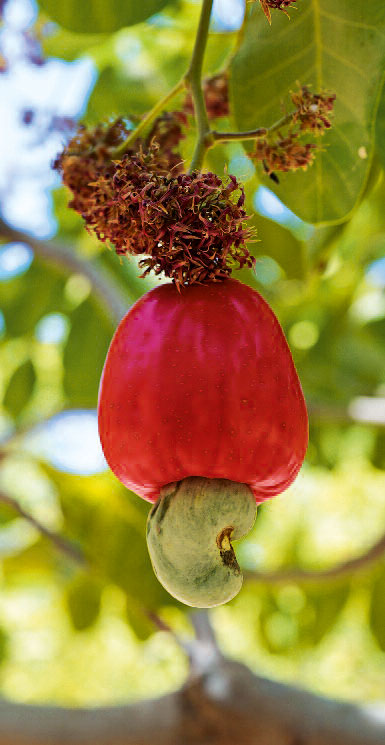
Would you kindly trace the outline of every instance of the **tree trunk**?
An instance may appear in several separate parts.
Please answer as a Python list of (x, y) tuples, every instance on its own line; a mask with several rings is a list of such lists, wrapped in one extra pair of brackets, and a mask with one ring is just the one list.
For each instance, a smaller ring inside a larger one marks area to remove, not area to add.
[(161, 698), (125, 706), (88, 709), (71, 709), (0, 702), (0, 745), (385, 745), (385, 708), (362, 706), (327, 699), (296, 688), (255, 676), (242, 664), (215, 655), (204, 673), (191, 678), (181, 690)]

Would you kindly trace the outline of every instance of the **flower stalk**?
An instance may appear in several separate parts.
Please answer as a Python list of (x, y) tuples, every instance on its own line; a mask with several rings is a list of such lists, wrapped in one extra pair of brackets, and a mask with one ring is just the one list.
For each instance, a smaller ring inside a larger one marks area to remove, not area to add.
[(131, 146), (143, 133), (151, 122), (160, 114), (161, 114), (166, 105), (179, 93), (185, 88), (185, 80), (183, 77), (142, 119), (139, 124), (128, 136), (111, 154), (112, 159), (119, 159), (129, 150)]
[(201, 168), (206, 150), (214, 141), (211, 132), (204, 97), (202, 85), (202, 70), (204, 54), (206, 47), (213, 2), (213, 0), (203, 0), (202, 9), (190, 65), (185, 77), (186, 83), (190, 88), (193, 101), (197, 127), (197, 139), (194, 153), (190, 167), (190, 173)]

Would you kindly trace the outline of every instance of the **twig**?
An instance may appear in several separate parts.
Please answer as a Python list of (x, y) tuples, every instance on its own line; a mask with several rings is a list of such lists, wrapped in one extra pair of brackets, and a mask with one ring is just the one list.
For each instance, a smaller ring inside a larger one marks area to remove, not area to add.
[(321, 582), (336, 578), (340, 578), (365, 569), (385, 554), (385, 534), (365, 552), (358, 556), (322, 570), (309, 570), (298, 568), (291, 568), (267, 572), (248, 570), (243, 571), (244, 579), (248, 581), (253, 581), (265, 584), (284, 584), (290, 582)]
[(222, 132), (212, 131), (211, 134), (215, 143), (223, 141), (239, 141), (254, 140), (264, 136), (268, 136), (277, 131), (290, 122), (293, 116), (294, 112), (291, 112), (283, 117), (268, 128), (257, 128), (257, 129), (240, 132)]
[(65, 245), (53, 240), (39, 240), (29, 234), (13, 228), (0, 217), (0, 236), (12, 241), (25, 243), (31, 247), (34, 252), (47, 262), (67, 271), (81, 274), (89, 280), (94, 293), (106, 310), (114, 323), (119, 322), (128, 309), (131, 300), (125, 296), (119, 286), (114, 280), (112, 276), (107, 276), (106, 268), (100, 268), (96, 262), (84, 261)]
[(23, 518), (41, 534), (50, 540), (59, 550), (78, 564), (82, 566), (87, 566), (88, 561), (82, 550), (73, 543), (47, 527), (26, 510), (13, 498), (0, 491), (0, 502), (7, 505)]

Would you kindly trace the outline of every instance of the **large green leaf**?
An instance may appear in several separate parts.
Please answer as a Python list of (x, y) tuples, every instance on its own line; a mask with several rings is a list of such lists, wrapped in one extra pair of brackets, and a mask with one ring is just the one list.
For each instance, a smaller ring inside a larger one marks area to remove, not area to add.
[(381, 165), (385, 168), (385, 85), (382, 92), (382, 93), (378, 110), (376, 125), (376, 143), (378, 155)]
[(315, 93), (325, 89), (336, 92), (335, 116), (332, 130), (327, 132), (322, 140), (323, 151), (317, 154), (315, 163), (305, 172), (280, 174), (278, 186), (268, 179), (269, 186), (295, 213), (308, 222), (319, 224), (341, 221), (349, 215), (362, 195), (369, 170), (373, 148), (373, 129), (383, 78), (385, 55), (385, 5), (383, 0), (309, 0), (292, 13), (290, 22), (283, 14), (275, 14), (270, 29), (257, 2), (249, 10), (240, 45), (232, 63), (232, 98), (237, 127), (241, 130), (271, 125), (282, 116), (282, 105), (290, 107), (289, 91), (297, 88), (296, 82), (310, 86)]
[(52, 19), (65, 28), (75, 32), (86, 33), (103, 33), (116, 31), (122, 27), (134, 25), (143, 21), (162, 10), (167, 4), (175, 3), (175, 0), (129, 0), (83, 0), (79, 2), (75, 0), (40, 0), (41, 7)]
[(28, 360), (17, 368), (11, 377), (5, 392), (3, 403), (4, 407), (13, 417), (17, 418), (21, 413), (27, 404), (32, 394), (36, 380), (36, 375), (32, 360)]

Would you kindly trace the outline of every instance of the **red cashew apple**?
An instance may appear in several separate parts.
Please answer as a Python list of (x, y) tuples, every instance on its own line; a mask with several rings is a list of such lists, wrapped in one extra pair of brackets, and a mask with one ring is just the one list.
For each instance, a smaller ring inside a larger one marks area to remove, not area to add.
[(158, 500), (148, 516), (147, 540), (155, 573), (171, 594), (189, 605), (206, 607), (226, 602), (240, 590), (242, 577), (230, 540), (239, 538), (250, 530), (255, 517), (256, 504), (285, 490), (294, 480), (304, 459), (308, 436), (307, 414), (301, 387), (285, 337), (272, 310), (256, 291), (233, 278), (207, 285), (192, 285), (179, 290), (172, 284), (165, 284), (149, 292), (134, 305), (120, 323), (110, 346), (101, 381), (98, 410), (100, 439), (107, 462), (119, 480), (129, 488), (151, 502)]

